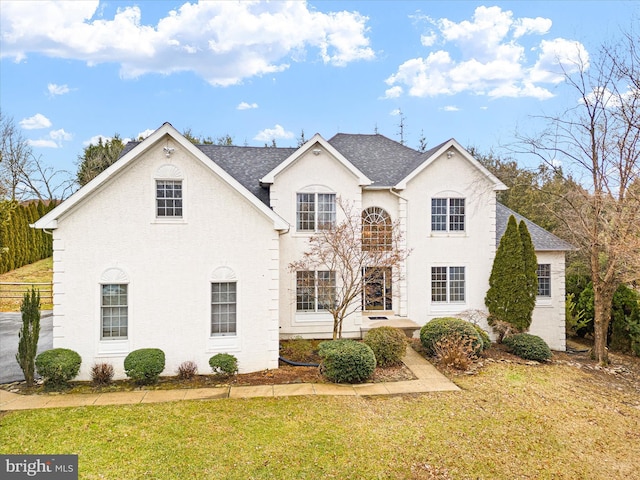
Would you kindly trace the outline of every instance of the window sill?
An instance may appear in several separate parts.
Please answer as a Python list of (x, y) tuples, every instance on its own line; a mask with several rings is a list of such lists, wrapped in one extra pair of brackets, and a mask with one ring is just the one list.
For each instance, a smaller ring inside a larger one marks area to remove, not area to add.
[(154, 224), (164, 224), (162, 225), (171, 224), (187, 224), (188, 222), (183, 218), (156, 218), (151, 222), (152, 226)]
[(447, 238), (451, 237), (452, 238), (464, 238), (468, 236), (466, 231), (460, 232), (447, 232), (431, 231), (430, 233), (430, 237), (439, 238), (437, 237)]

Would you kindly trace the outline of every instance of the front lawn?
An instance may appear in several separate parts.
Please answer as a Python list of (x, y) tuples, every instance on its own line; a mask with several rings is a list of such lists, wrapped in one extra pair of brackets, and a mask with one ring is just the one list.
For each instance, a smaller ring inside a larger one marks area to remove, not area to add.
[(300, 397), (180, 402), (163, 404), (52, 409), (5, 413), (0, 419), (0, 453), (79, 453), (80, 478), (128, 479), (147, 478), (169, 479), (202, 478), (243, 479), (447, 479), (451, 478), (512, 479), (631, 479), (640, 468), (640, 388), (637, 379), (558, 363), (534, 366), (493, 360), (475, 375), (459, 375), (455, 381), (464, 389), (460, 392), (405, 396), (355, 397)]

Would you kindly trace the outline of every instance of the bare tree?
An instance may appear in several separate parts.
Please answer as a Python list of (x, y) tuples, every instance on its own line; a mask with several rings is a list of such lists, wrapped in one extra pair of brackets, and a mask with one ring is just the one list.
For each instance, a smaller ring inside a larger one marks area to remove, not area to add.
[(0, 193), (3, 197), (7, 197), (12, 200), (20, 199), (20, 189), (21, 181), (24, 169), (32, 154), (31, 148), (26, 140), (16, 126), (13, 118), (5, 115), (0, 110)]
[[(362, 310), (365, 300), (379, 305), (384, 309), (387, 294), (385, 286), (401, 279), (404, 262), (410, 252), (404, 247), (403, 234), (398, 222), (391, 222), (390, 218), (382, 216), (371, 219), (363, 212), (354, 211), (353, 204), (338, 198), (337, 204), (344, 217), (339, 223), (318, 231), (309, 240), (308, 248), (301, 259), (290, 264), (289, 269), (297, 274), (298, 300), (302, 297), (315, 299), (323, 310), (331, 314), (333, 318), (333, 339), (342, 337), (343, 319), (352, 313)], [(314, 271), (323, 275), (314, 275)]]
[(555, 167), (560, 161), (565, 172), (573, 175), (578, 184), (563, 197), (562, 219), (574, 245), (579, 246), (588, 258), (594, 291), (594, 358), (601, 364), (608, 364), (607, 337), (610, 322), (613, 296), (619, 284), (637, 279), (640, 265), (640, 53), (635, 36), (628, 35), (615, 47), (603, 47), (597, 59), (590, 65), (584, 57), (577, 65), (579, 72), (574, 78), (565, 71), (566, 81), (578, 98), (576, 105), (559, 116), (544, 116), (550, 127), (538, 137), (519, 136), (526, 152), (535, 154), (547, 164)]
[(13, 201), (36, 198), (43, 201), (48, 201), (64, 199), (72, 192), (73, 182), (72, 176), (68, 171), (56, 170), (45, 164), (41, 157), (36, 157), (27, 141), (16, 126), (12, 117), (5, 116), (0, 113), (0, 198), (7, 198)]

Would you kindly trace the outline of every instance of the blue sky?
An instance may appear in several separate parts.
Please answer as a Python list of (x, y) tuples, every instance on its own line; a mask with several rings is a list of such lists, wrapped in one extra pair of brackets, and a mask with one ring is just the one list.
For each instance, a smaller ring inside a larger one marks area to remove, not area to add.
[(640, 1), (534, 1), (490, 2), (460, 1), (386, 1), (232, 2), (136, 1), (14, 2), (2, 0), (0, 7), (0, 105), (3, 114), (12, 117), (35, 152), (48, 165), (73, 172), (84, 147), (101, 136), (135, 138), (169, 122), (179, 130), (215, 138), (229, 134), (237, 145), (261, 146), (275, 140), (278, 146), (295, 146), (302, 130), (308, 140), (316, 132), (328, 139), (336, 133), (380, 133), (399, 141), (400, 110), (404, 119), (404, 142), (415, 149), (422, 134), (431, 147), (454, 136), (462, 145), (500, 152), (502, 146), (512, 142), (515, 129), (532, 134), (544, 126), (531, 116), (559, 113), (576, 102), (559, 75), (558, 61), (572, 71), (576, 55), (595, 56), (600, 45), (639, 24)]

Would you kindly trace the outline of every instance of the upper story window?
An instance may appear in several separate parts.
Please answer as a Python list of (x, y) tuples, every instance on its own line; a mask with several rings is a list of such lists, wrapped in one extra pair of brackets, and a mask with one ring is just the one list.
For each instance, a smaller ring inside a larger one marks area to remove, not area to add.
[(538, 264), (537, 267), (538, 289), (537, 295), (544, 297), (551, 297), (551, 273), (550, 264)]
[(373, 250), (390, 250), (392, 246), (392, 224), (390, 216), (384, 209), (377, 207), (371, 207), (366, 209), (362, 213), (362, 249), (366, 251)]
[(431, 230), (444, 232), (448, 231), (453, 232), (461, 232), (465, 231), (465, 198), (432, 198), (431, 203)]
[(332, 193), (298, 193), (296, 205), (296, 219), (297, 231), (310, 232), (331, 228), (335, 225), (336, 217), (336, 195)]
[(182, 184), (182, 180), (156, 180), (156, 213), (157, 217), (166, 218), (166, 217), (181, 218), (183, 213), (183, 205)]
[(432, 302), (446, 303), (461, 302), (465, 301), (465, 289), (466, 284), (465, 275), (465, 267), (459, 266), (453, 266), (449, 267), (431, 267), (431, 292)]

